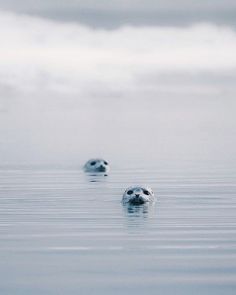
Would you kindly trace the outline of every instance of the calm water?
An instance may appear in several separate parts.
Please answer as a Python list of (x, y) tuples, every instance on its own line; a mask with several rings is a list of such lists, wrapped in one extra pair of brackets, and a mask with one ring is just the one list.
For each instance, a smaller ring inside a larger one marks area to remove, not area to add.
[[(36, 168), (5, 168), (0, 169), (0, 293), (5, 295), (50, 294), (204, 294), (235, 294), (236, 290), (236, 191), (235, 172), (223, 168), (207, 169), (194, 168), (178, 169), (120, 169), (113, 167), (109, 176), (103, 177), (85, 175), (79, 168), (50, 169)], [(152, 187), (157, 197), (157, 201), (154, 206), (126, 208), (120, 202), (123, 191), (129, 184), (147, 184)]]

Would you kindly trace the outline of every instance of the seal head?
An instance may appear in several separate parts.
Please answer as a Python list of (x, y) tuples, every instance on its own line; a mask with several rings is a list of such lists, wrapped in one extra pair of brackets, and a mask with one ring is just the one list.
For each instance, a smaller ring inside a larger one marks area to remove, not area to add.
[(128, 188), (124, 191), (122, 202), (125, 204), (140, 205), (146, 203), (155, 201), (154, 200), (154, 195), (153, 191), (149, 187), (139, 186), (133, 186)]
[(89, 162), (88, 160), (84, 166), (84, 170), (87, 172), (96, 173), (105, 173), (109, 171), (109, 166), (108, 162), (103, 159), (99, 158), (94, 158), (96, 159), (90, 159)]

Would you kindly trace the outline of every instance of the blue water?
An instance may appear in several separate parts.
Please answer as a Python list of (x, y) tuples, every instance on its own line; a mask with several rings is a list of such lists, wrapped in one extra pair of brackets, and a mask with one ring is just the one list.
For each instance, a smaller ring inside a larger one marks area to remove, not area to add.
[[(215, 294), (235, 294), (236, 290), (236, 184), (234, 171), (220, 167), (213, 169), (195, 167), (179, 168), (145, 168), (136, 168), (112, 167), (109, 177), (84, 175), (79, 167), (56, 168), (30, 167), (1, 167), (0, 175), (0, 294), (10, 295), (93, 294), (100, 295), (121, 294)], [(124, 189), (131, 184), (148, 184), (154, 191), (158, 201), (152, 206), (134, 206), (131, 210), (120, 203)]]

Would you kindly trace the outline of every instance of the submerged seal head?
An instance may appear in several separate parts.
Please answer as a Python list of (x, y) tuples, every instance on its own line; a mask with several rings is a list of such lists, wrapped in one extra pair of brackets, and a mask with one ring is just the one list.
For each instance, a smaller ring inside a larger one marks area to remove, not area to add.
[(100, 172), (105, 173), (103, 172), (108, 172), (110, 168), (108, 162), (102, 159), (98, 158), (94, 159), (91, 159), (85, 163), (87, 164), (84, 165), (84, 170), (87, 172), (95, 173)]
[(152, 190), (150, 188), (141, 186), (134, 186), (126, 189), (123, 195), (123, 200), (122, 198), (123, 203), (133, 204), (134, 205), (138, 205), (154, 201), (154, 194)]

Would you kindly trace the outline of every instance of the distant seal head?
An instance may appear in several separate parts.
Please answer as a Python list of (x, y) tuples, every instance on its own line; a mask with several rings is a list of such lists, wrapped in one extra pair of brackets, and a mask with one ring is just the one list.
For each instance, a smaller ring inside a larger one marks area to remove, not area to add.
[(110, 169), (108, 162), (103, 159), (99, 158), (94, 158), (96, 159), (90, 159), (89, 162), (88, 160), (84, 166), (84, 170), (85, 172), (94, 173), (107, 173)]
[(124, 191), (122, 202), (125, 204), (139, 205), (144, 204), (150, 202), (154, 202), (155, 199), (154, 194), (151, 188), (142, 186), (133, 186), (128, 188)]

